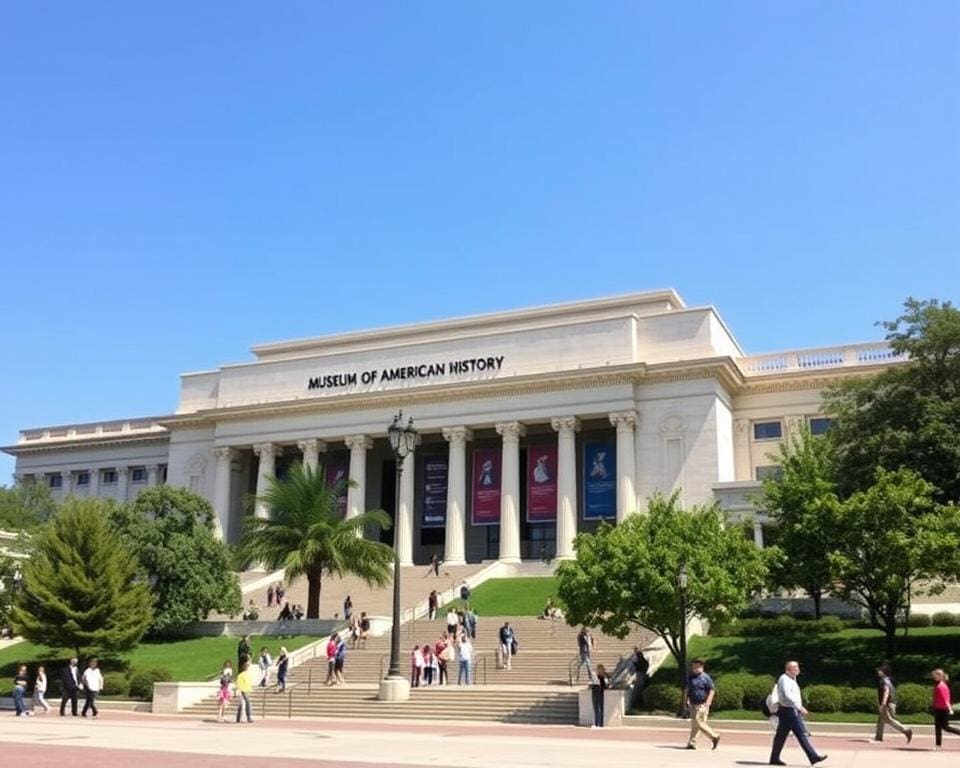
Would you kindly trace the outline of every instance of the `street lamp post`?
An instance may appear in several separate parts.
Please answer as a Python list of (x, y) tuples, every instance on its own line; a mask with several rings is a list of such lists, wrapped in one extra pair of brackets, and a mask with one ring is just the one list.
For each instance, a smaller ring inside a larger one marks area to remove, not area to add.
[(677, 580), (681, 623), (679, 641), (679, 650), (680, 656), (679, 661), (681, 681), (681, 701), (678, 716), (683, 718), (686, 713), (685, 699), (688, 679), (687, 674), (687, 611), (686, 596), (688, 581), (686, 566), (681, 564)]
[(401, 571), (398, 544), (399, 531), (396, 522), (401, 501), (401, 482), (406, 457), (416, 448), (417, 432), (410, 417), (404, 425), (402, 410), (394, 418), (388, 429), (389, 442), (395, 458), (394, 568), (390, 662), (387, 674), (380, 684), (379, 696), (381, 700), (399, 701), (409, 699), (409, 681), (402, 675), (400, 667), (400, 633), (401, 611), (400, 603)]

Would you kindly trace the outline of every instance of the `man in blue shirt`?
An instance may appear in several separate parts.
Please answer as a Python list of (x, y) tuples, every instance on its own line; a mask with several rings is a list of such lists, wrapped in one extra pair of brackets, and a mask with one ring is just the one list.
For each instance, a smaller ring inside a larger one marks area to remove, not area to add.
[(711, 678), (704, 670), (704, 661), (700, 659), (694, 659), (691, 664), (691, 671), (687, 681), (687, 685), (685, 693), (686, 701), (690, 713), (691, 725), (687, 749), (696, 749), (696, 738), (702, 730), (712, 741), (712, 749), (716, 749), (719, 742), (720, 736), (708, 723), (709, 710), (715, 695), (715, 687)]

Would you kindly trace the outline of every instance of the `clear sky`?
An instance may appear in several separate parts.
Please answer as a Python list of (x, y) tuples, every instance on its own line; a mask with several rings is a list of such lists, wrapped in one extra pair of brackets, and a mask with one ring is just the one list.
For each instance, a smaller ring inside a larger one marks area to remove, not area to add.
[[(0, 4), (0, 279), (2, 286), (0, 444), (12, 443), (23, 426), (167, 413), (175, 407), (179, 373), (247, 359), (251, 343), (674, 286), (689, 304), (714, 304), (748, 352), (880, 338), (874, 320), (895, 316), (904, 296), (957, 298), (960, 274), (960, 2), (940, 2), (493, 2), (54, 2), (26, 0)], [(0, 483), (8, 479), (14, 462), (2, 457)]]

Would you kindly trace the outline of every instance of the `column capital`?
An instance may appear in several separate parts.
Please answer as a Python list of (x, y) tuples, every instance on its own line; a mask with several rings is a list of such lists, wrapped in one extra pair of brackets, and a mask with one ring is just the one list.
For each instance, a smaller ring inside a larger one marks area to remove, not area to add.
[(71, 470), (62, 470), (59, 474), (64, 478), (68, 478), (72, 477), (73, 471)]
[(126, 466), (117, 466), (115, 471), (117, 472), (118, 478), (123, 477), (128, 477), (130, 467)]
[(148, 473), (158, 473), (160, 470), (160, 464), (151, 464), (146, 466)]
[(495, 425), (496, 432), (502, 436), (503, 442), (516, 442), (527, 433), (524, 425), (517, 421), (511, 421), (509, 422), (502, 422)]
[(749, 421), (750, 420), (746, 419), (739, 418), (734, 420), (734, 427), (736, 432), (740, 434), (746, 433), (749, 425)]
[(625, 410), (627, 411), (614, 412), (609, 414), (610, 423), (619, 430), (632, 430), (638, 424), (638, 414), (636, 410)]
[(321, 453), (325, 453), (327, 449), (327, 445), (325, 441), (320, 440), (316, 438), (311, 438), (298, 441), (297, 446), (301, 452), (314, 451)]
[(344, 442), (350, 450), (370, 450), (373, 446), (373, 439), (366, 435), (360, 434), (358, 435), (352, 435), (344, 437)]
[(560, 433), (567, 432), (575, 432), (580, 430), (580, 422), (578, 418), (574, 416), (564, 416), (562, 417), (555, 417), (551, 419), (551, 425), (552, 429)]
[(473, 440), (473, 433), (471, 429), (465, 426), (457, 426), (453, 427), (446, 427), (442, 429), (442, 433), (445, 440), (452, 444), (463, 445), (468, 441)]
[(237, 456), (238, 452), (235, 448), (228, 446), (218, 446), (213, 449), (214, 456), (217, 460), (223, 462), (229, 462), (234, 460)]
[(275, 457), (281, 453), (282, 451), (281, 447), (274, 443), (267, 442), (263, 443), (253, 444), (252, 448), (254, 453), (258, 456), (263, 457)]

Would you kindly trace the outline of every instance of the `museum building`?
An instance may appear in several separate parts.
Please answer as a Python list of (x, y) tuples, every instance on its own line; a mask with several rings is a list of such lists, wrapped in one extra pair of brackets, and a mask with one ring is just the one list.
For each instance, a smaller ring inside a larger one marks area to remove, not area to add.
[[(574, 534), (640, 511), (653, 492), (679, 493), (684, 505), (718, 502), (734, 516), (753, 520), (755, 540), (762, 546), (766, 520), (749, 503), (782, 441), (806, 425), (816, 434), (830, 427), (821, 410), (821, 389), (841, 377), (874, 372), (901, 361), (885, 341), (747, 356), (713, 307), (687, 307), (675, 291), (667, 290), (254, 346), (252, 361), (182, 375), (177, 411), (165, 416), (25, 429), (6, 451), (16, 457), (15, 481), (47, 483), (58, 498), (70, 495), (131, 499), (143, 488), (162, 483), (186, 487), (208, 498), (215, 510), (218, 535), (236, 541), (251, 498), (263, 490), (267, 477), (283, 475), (294, 461), (324, 468), (329, 482), (348, 477), (354, 481), (340, 500), (345, 516), (380, 507), (395, 517), (398, 552), (403, 563), (426, 563), (434, 553), (451, 563), (571, 556)], [(421, 440), (405, 461), (399, 498), (394, 486), (394, 460), (385, 432), (398, 410), (413, 418)], [(366, 531), (367, 536), (393, 541), (393, 532)]]

